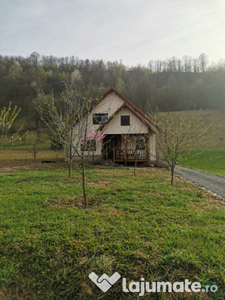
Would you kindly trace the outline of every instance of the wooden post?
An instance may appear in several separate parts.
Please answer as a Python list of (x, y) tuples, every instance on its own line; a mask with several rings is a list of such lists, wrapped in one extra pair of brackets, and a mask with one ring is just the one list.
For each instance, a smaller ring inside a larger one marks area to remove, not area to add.
[(147, 148), (146, 146), (147, 152), (147, 156), (149, 167), (150, 165), (150, 137), (148, 134), (147, 141)]
[(106, 157), (106, 153), (104, 151), (104, 141), (103, 140), (105, 139), (102, 139), (101, 142), (102, 146), (101, 144), (101, 153), (103, 157), (104, 160)]
[(115, 163), (115, 151), (117, 150), (113, 149), (113, 163)]
[(127, 166), (127, 137), (128, 136), (124, 135), (125, 143), (125, 166)]

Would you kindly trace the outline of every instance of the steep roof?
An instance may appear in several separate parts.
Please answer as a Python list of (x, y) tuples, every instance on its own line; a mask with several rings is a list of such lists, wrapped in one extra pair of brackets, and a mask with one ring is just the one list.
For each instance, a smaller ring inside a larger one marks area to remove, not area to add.
[(114, 93), (124, 101), (124, 104), (119, 107), (107, 121), (100, 125), (99, 129), (103, 129), (105, 125), (109, 123), (113, 117), (114, 118), (123, 108), (127, 108), (129, 110), (145, 124), (152, 132), (156, 132), (158, 131), (158, 127), (151, 118), (150, 118), (145, 114), (130, 101), (116, 90), (114, 87), (110, 87), (97, 101), (94, 102), (90, 108), (90, 110), (92, 110), (111, 93)]
[(99, 130), (101, 130), (119, 113), (122, 109), (126, 108), (130, 111), (143, 123), (149, 128), (151, 132), (156, 132), (159, 130), (156, 127), (143, 117), (137, 112), (129, 105), (126, 103), (125, 103), (119, 107), (104, 123), (99, 126)]

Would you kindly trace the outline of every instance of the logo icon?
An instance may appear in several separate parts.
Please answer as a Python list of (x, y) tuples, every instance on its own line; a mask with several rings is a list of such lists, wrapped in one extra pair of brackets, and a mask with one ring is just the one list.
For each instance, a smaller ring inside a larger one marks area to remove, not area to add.
[(110, 277), (106, 274), (104, 274), (100, 277), (98, 277), (96, 273), (92, 272), (93, 273), (89, 274), (89, 278), (104, 292), (107, 292), (112, 286), (113, 285), (119, 280), (121, 276), (120, 275), (118, 272), (116, 272)]

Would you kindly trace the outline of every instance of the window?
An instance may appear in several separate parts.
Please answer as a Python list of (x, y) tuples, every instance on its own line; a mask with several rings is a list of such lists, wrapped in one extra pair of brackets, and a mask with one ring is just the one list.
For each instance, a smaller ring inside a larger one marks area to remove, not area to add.
[(130, 124), (130, 116), (121, 116), (121, 126), (129, 126)]
[(96, 140), (88, 140), (86, 141), (82, 141), (81, 148), (81, 150), (86, 151), (94, 151), (92, 152), (96, 151)]
[(93, 122), (94, 126), (96, 124), (101, 124), (105, 122), (108, 118), (108, 114), (94, 114), (93, 117)]
[(136, 150), (145, 150), (146, 148), (146, 141), (142, 139), (143, 140), (136, 140)]

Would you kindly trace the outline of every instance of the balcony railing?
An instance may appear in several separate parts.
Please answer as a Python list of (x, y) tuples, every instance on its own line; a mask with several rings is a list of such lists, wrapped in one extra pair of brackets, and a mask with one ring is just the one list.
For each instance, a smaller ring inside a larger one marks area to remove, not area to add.
[(113, 151), (113, 161), (133, 161), (138, 160), (136, 161), (143, 160), (147, 160), (148, 158), (147, 150), (146, 149), (142, 150), (128, 149), (125, 151), (125, 149), (116, 149), (114, 150)]

